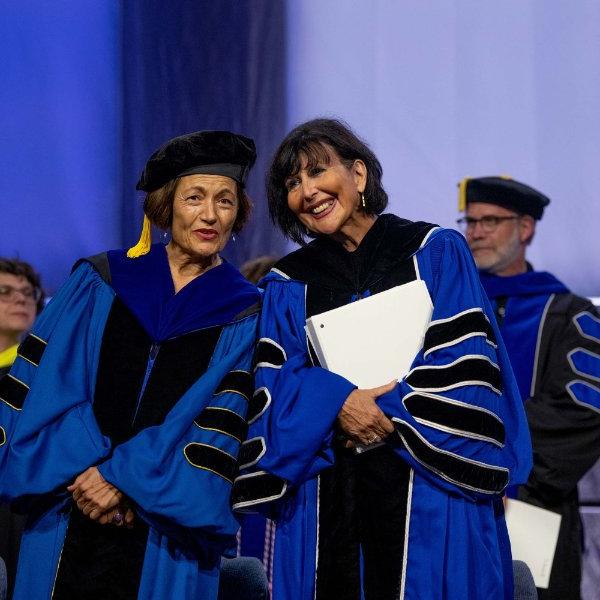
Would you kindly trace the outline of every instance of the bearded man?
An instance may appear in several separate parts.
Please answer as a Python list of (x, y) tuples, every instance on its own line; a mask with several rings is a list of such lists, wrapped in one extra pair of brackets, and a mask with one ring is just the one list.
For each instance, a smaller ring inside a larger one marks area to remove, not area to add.
[(531, 433), (533, 450), (533, 468), (528, 482), (512, 493), (519, 499), (555, 512), (563, 516), (548, 590), (537, 590), (541, 600), (578, 600), (580, 596), (582, 537), (582, 527), (579, 513), (577, 483), (600, 456), (600, 316), (591, 302), (573, 294), (552, 274), (535, 270), (526, 259), (526, 252), (549, 200), (545, 195), (527, 185), (505, 177), (484, 177), (464, 180), (460, 184), (459, 209), (465, 211), (465, 216), (459, 220), (478, 267), (483, 285), (493, 305), (525, 406)]

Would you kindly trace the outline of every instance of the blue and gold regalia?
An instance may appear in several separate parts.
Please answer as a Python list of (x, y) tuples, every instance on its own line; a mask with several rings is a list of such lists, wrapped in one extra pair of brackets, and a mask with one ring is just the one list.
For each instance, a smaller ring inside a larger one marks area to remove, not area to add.
[[(354, 253), (326, 238), (318, 239), (280, 261), (264, 281), (265, 296), (255, 363), (256, 388), (249, 410), (250, 432), (240, 452), (240, 473), (234, 485), (234, 508), (240, 511), (263, 511), (275, 520), (273, 600), (359, 600), (363, 597), (415, 600), (512, 599), (512, 567), (501, 498), (507, 485), (526, 481), (531, 465), (531, 447), (525, 415), (503, 343), (465, 241), (458, 233), (423, 223), (412, 223), (388, 214), (379, 217)], [(393, 391), (380, 397), (377, 403), (397, 428), (384, 446), (357, 455), (344, 447), (335, 420), (354, 384), (318, 366), (306, 339), (305, 318), (416, 279), (425, 281), (434, 306), (432, 320), (410, 370)], [(376, 564), (393, 560), (394, 581), (378, 582)]]
[[(15, 501), (28, 516), (18, 567), (15, 600), (38, 598), (216, 598), (220, 555), (234, 544), (238, 526), (230, 510), (230, 490), (237, 471), (237, 452), (246, 432), (245, 416), (253, 385), (250, 369), (257, 325), (259, 292), (226, 262), (202, 274), (175, 295), (164, 246), (155, 244), (149, 254), (133, 260), (118, 250), (80, 262), (22, 343), (13, 370), (0, 381), (0, 492), (2, 500)], [(133, 529), (98, 524), (85, 518), (74, 505), (65, 487), (91, 465), (97, 465), (104, 478), (125, 494), (136, 515)]]

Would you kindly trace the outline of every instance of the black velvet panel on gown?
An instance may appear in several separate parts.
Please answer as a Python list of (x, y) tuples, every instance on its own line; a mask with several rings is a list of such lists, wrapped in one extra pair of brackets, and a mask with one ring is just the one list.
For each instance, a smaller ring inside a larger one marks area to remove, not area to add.
[[(363, 566), (363, 589), (366, 600), (392, 600), (398, 597), (403, 559), (407, 504), (409, 491), (410, 469), (389, 444), (358, 454), (344, 448), (341, 433), (335, 451), (335, 465), (321, 473), (319, 487), (319, 531), (316, 600), (361, 600), (361, 554)], [(339, 243), (321, 237), (283, 259), (275, 266), (290, 277), (307, 283), (306, 313), (309, 317), (362, 298), (414, 280), (416, 276), (412, 255), (418, 250), (424, 237), (433, 226), (426, 223), (415, 223), (390, 215), (380, 216), (355, 251), (347, 253)]]
[[(122, 444), (144, 428), (161, 424), (175, 403), (207, 369), (222, 330), (220, 326), (201, 329), (164, 342), (159, 345), (153, 343), (149, 336), (123, 302), (117, 296), (110, 311), (102, 342), (94, 400), (94, 412), (102, 433), (111, 439), (113, 445)], [(53, 596), (53, 600), (136, 600), (148, 535), (148, 527), (140, 518), (136, 518), (132, 529), (110, 525), (100, 525), (83, 516), (77, 508), (73, 507), (61, 557)]]

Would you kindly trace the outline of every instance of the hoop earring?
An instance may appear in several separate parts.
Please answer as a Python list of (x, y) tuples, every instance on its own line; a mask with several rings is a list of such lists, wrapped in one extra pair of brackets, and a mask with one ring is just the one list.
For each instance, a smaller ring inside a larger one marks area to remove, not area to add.
[(365, 196), (363, 192), (359, 192), (359, 195), (360, 203), (363, 209), (366, 209), (366, 203)]

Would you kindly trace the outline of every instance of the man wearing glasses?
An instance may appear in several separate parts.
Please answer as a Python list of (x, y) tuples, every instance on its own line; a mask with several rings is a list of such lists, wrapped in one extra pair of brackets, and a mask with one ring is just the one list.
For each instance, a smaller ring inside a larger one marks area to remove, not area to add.
[[(36, 316), (41, 310), (44, 304), (44, 297), (39, 277), (30, 264), (14, 259), (0, 258), (0, 378), (7, 375), (17, 355), (19, 343), (23, 335), (31, 328)], [(8, 579), (8, 597), (10, 598), (15, 575), (21, 533), (24, 523), (24, 517), (11, 511), (7, 505), (0, 504), (0, 560), (5, 560)], [(4, 571), (0, 565), (0, 598), (2, 598), (2, 582)], [(0, 446), (5, 442), (4, 431), (0, 428)]]
[(538, 591), (541, 600), (580, 600), (582, 529), (578, 506), (577, 483), (600, 456), (600, 317), (591, 302), (573, 294), (552, 274), (535, 270), (526, 259), (526, 249), (533, 239), (537, 223), (550, 201), (545, 195), (520, 182), (505, 177), (486, 177), (463, 180), (459, 187), (459, 208), (466, 215), (457, 221), (464, 233), (480, 272), (481, 281), (492, 303), (526, 409), (533, 445), (533, 468), (528, 482), (512, 494), (522, 500), (561, 514), (562, 521), (548, 589)]

